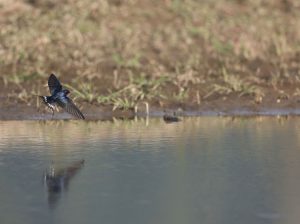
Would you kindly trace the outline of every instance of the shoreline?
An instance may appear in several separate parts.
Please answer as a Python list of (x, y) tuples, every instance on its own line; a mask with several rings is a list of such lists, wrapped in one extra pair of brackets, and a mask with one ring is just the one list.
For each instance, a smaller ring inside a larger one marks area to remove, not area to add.
[[(187, 110), (165, 109), (169, 112), (176, 112), (176, 116), (181, 117), (201, 117), (210, 116), (214, 117), (223, 116), (241, 117), (264, 116), (300, 116), (300, 108), (290, 107), (264, 107), (252, 108), (242, 107), (220, 108), (216, 107), (212, 109), (205, 108), (197, 110)], [(78, 120), (69, 114), (61, 110), (55, 113), (53, 119), (51, 113), (31, 106), (21, 105), (7, 106), (0, 109), (0, 121), (11, 121), (16, 120), (20, 121), (35, 120)], [(102, 121), (118, 119), (130, 120), (136, 118), (143, 118), (148, 117), (152, 118), (157, 117), (163, 117), (164, 113), (164, 109), (160, 108), (150, 108), (149, 115), (147, 115), (145, 111), (140, 111), (136, 113), (132, 110), (117, 110), (113, 111), (106, 107), (94, 107), (83, 111), (87, 121)]]

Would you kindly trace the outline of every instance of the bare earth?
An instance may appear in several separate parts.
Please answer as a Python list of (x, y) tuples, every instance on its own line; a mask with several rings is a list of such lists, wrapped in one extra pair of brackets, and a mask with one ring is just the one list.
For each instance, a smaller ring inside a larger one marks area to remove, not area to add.
[[(137, 116), (145, 116), (145, 102), (150, 105), (150, 116), (162, 116), (164, 110), (175, 111), (181, 116), (216, 115), (300, 115), (300, 58), (300, 4), (298, 0), (276, 0), (272, 1), (256, 0), (163, 0), (159, 1), (139, 0), (122, 1), (118, 0), (0, 0), (0, 120), (51, 119), (51, 115), (34, 95), (48, 95), (47, 80), (51, 72), (56, 73), (63, 85), (71, 91), (71, 97), (89, 120), (135, 117), (134, 108), (138, 108)], [(54, 119), (73, 119), (68, 114), (61, 112), (55, 114)]]

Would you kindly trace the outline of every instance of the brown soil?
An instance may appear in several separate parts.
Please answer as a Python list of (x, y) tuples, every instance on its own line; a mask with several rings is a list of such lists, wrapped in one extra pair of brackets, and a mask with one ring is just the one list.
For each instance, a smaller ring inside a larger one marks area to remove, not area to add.
[[(267, 114), (300, 114), (298, 107), (300, 96), (300, 66), (299, 61), (300, 47), (300, 5), (297, 0), (252, 1), (248, 0), (203, 0), (163, 0), (159, 3), (147, 0), (132, 1), (56, 0), (1, 0), (0, 5), (0, 120), (21, 119), (51, 119), (51, 113), (45, 110), (34, 95), (48, 95), (48, 90), (45, 84), (50, 73), (55, 72), (63, 84), (68, 85), (72, 97), (88, 119), (106, 119), (114, 117), (134, 118), (134, 107), (138, 105), (138, 116), (145, 116), (144, 102), (150, 104), (150, 116), (163, 116), (163, 110), (176, 111), (180, 115), (244, 115)], [(61, 112), (55, 115), (54, 119), (68, 119), (73, 117)]]

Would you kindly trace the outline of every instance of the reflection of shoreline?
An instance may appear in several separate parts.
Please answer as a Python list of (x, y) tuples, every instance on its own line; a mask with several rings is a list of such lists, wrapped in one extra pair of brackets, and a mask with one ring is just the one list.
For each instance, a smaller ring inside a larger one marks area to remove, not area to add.
[[(287, 122), (292, 122), (291, 126), (296, 126), (297, 117), (281, 117), (277, 118), (273, 117), (184, 117), (181, 122), (170, 125), (166, 125), (161, 118), (149, 120), (149, 125), (146, 125), (146, 121), (142, 119), (135, 121), (123, 121), (117, 120), (113, 122), (101, 122), (55, 121), (40, 122), (32, 121), (22, 122), (18, 121), (0, 122), (0, 145), (23, 145), (27, 143), (32, 144), (57, 144), (62, 145), (71, 144), (71, 145), (101, 140), (128, 139), (132, 140), (137, 139), (147, 141), (152, 141), (159, 137), (193, 136), (195, 128), (200, 128), (203, 134), (209, 133), (229, 127), (240, 127), (244, 122), (249, 121), (258, 135), (264, 135), (266, 130), (271, 131), (274, 126), (285, 124)], [(216, 134), (221, 135), (225, 132), (218, 132)], [(9, 146), (5, 149), (9, 150)], [(18, 136), (17, 140), (15, 136)]]
[(50, 167), (49, 171), (47, 171), (44, 175), (44, 183), (47, 189), (48, 195), (48, 202), (49, 206), (53, 208), (57, 203), (61, 195), (64, 191), (68, 190), (69, 184), (69, 182), (74, 175), (82, 168), (84, 164), (84, 160), (80, 160), (80, 161), (73, 162), (73, 163), (66, 167), (61, 169), (57, 169), (53, 167)]

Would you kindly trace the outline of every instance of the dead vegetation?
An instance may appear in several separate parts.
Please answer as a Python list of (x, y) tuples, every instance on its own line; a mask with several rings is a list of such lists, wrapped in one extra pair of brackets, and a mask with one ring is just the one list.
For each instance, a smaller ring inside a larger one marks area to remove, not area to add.
[(299, 66), (300, 34), (300, 3), (295, 0), (277, 0), (271, 1), (251, 0), (165, 0), (161, 1), (131, 0), (126, 1), (114, 0), (0, 0), (0, 38), (1, 94), (29, 103), (37, 102), (31, 96), (38, 93), (47, 94), (46, 81), (50, 72), (57, 73), (62, 81), (71, 91), (78, 101), (85, 101), (93, 104), (110, 105), (114, 108), (130, 109), (140, 102), (146, 102), (160, 106), (176, 104), (197, 106), (206, 101), (224, 99), (224, 97), (243, 98), (255, 102), (258, 98), (263, 100), (268, 94), (296, 96), (299, 91), (300, 70)]

